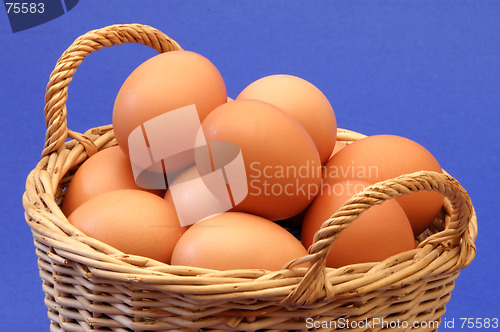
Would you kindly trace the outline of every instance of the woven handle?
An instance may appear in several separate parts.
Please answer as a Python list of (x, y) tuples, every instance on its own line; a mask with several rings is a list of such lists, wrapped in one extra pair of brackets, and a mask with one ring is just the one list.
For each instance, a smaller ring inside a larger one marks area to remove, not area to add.
[[(450, 222), (446, 223), (445, 229), (427, 238), (419, 244), (419, 249), (429, 244), (442, 245), (446, 248), (450, 248), (458, 243), (462, 235), (468, 228), (473, 212), (471, 200), (464, 188), (451, 176), (437, 172), (421, 171), (378, 183), (368, 187), (363, 191), (357, 194), (350, 199), (322, 225), (320, 230), (314, 235), (314, 242), (309, 249), (309, 254), (290, 263), (287, 267), (293, 267), (307, 262), (311, 262), (309, 269), (299, 284), (284, 301), (287, 305), (294, 306), (314, 302), (323, 290), (332, 296), (332, 292), (328, 288), (326, 272), (326, 259), (336, 238), (340, 235), (340, 232), (346, 228), (364, 212), (372, 206), (381, 204), (387, 200), (422, 190), (439, 192), (449, 199), (452, 210)], [(470, 248), (474, 245), (463, 243), (464, 248)]]
[(140, 43), (156, 50), (161, 53), (173, 50), (181, 50), (180, 46), (173, 40), (158, 30), (149, 26), (137, 24), (128, 24), (124, 25), (113, 25), (90, 31), (76, 39), (70, 47), (60, 57), (50, 77), (45, 98), (44, 114), (47, 128), (44, 149), (41, 156), (45, 156), (62, 147), (66, 138), (74, 138), (84, 145), (87, 154), (91, 155), (98, 150), (90, 139), (79, 133), (68, 129), (66, 117), (67, 113), (66, 105), (68, 85), (71, 81), (74, 73), (85, 57), (101, 48), (128, 43)]

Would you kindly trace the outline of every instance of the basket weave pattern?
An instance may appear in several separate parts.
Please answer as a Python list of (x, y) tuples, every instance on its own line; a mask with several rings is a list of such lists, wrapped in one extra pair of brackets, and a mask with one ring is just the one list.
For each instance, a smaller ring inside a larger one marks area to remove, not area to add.
[[(69, 223), (59, 207), (64, 197), (64, 190), (79, 165), (96, 152), (116, 144), (111, 125), (93, 128), (82, 134), (69, 130), (66, 121), (66, 102), (68, 85), (77, 67), (87, 55), (106, 46), (133, 42), (143, 44), (162, 52), (181, 49), (177, 43), (157, 30), (145, 25), (132, 24), (111, 26), (90, 32), (78, 38), (61, 57), (51, 75), (47, 88), (45, 113), (47, 132), (41, 161), (28, 176), (23, 201), (26, 220), (32, 231), (52, 331), (223, 331), (227, 330), (248, 331), (306, 331), (306, 317), (325, 322), (347, 317), (350, 321), (376, 318), (405, 321), (439, 321), (460, 270), (470, 264), (475, 254), (474, 242), (477, 235), (477, 221), (469, 196), (457, 181), (447, 173), (417, 172), (375, 184), (353, 197), (323, 225), (316, 235), (307, 255), (289, 263), (280, 271), (252, 270), (217, 271), (183, 266), (172, 266), (143, 257), (128, 255), (85, 235)], [(418, 248), (391, 257), (382, 262), (357, 264), (337, 269), (326, 268), (326, 257), (336, 237), (369, 207), (419, 190), (436, 191), (447, 196), (442, 212), (426, 232), (417, 238)], [(339, 129), (337, 140), (349, 143), (365, 136), (351, 131)], [(309, 262), (309, 267), (294, 267)]]

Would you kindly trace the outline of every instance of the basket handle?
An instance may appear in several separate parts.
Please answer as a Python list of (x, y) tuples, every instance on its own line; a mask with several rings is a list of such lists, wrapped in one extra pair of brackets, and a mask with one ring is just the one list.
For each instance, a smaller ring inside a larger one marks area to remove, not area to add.
[(76, 39), (68, 49), (62, 54), (50, 76), (46, 91), (44, 112), (47, 129), (42, 157), (47, 155), (63, 146), (66, 138), (73, 138), (82, 143), (87, 153), (91, 155), (97, 151), (95, 144), (86, 136), (68, 129), (66, 117), (67, 113), (66, 104), (68, 86), (77, 68), (86, 56), (102, 48), (127, 43), (139, 43), (150, 47), (161, 53), (169, 51), (182, 49), (175, 41), (153, 27), (139, 24), (126, 24), (124, 25), (111, 25), (103, 28), (90, 31)]
[[(326, 269), (326, 259), (335, 240), (339, 236), (341, 231), (345, 229), (365, 211), (372, 206), (381, 204), (387, 200), (422, 190), (435, 191), (444, 194), (448, 199), (451, 205), (450, 221), (446, 223), (444, 230), (427, 238), (419, 244), (419, 248), (429, 245), (441, 245), (449, 249), (457, 245), (463, 233), (467, 231), (473, 214), (473, 208), (469, 195), (456, 179), (446, 174), (428, 171), (420, 171), (377, 183), (368, 187), (345, 202), (343, 206), (328, 219), (322, 225), (314, 237), (313, 243), (310, 247), (308, 255), (297, 259), (286, 265), (287, 269), (310, 261), (310, 265), (307, 272), (298, 285), (282, 302), (291, 307), (315, 302), (324, 289), (328, 297), (334, 295), (330, 288), (333, 287), (327, 282)], [(465, 248), (474, 248), (473, 243), (460, 243)], [(467, 238), (462, 241), (473, 241)], [(466, 265), (464, 260), (459, 264)]]

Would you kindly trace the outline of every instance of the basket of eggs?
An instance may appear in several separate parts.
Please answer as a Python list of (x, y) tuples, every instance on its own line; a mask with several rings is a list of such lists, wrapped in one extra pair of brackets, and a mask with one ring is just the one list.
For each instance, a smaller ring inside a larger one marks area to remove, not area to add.
[[(291, 75), (270, 75), (251, 83), (233, 100), (227, 97), (225, 83), (215, 66), (202, 55), (182, 49), (175, 41), (152, 27), (138, 24), (112, 25), (83, 34), (63, 53), (50, 77), (47, 88), (45, 113), (47, 130), (42, 159), (28, 175), (23, 200), (26, 221), (32, 230), (51, 331), (288, 331), (379, 330), (387, 328), (437, 330), (458, 274), (474, 259), (477, 223), (471, 200), (458, 181), (444, 171), (430, 152), (414, 141), (395, 135), (368, 136), (338, 127), (333, 109), (324, 94), (311, 83)], [(67, 87), (80, 62), (89, 54), (104, 47), (139, 42), (160, 52), (132, 71), (115, 98), (112, 123), (80, 133), (68, 129), (66, 118)]]

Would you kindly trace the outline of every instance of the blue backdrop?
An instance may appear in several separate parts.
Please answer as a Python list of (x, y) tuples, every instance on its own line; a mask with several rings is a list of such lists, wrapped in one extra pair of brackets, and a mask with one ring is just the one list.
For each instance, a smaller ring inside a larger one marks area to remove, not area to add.
[[(461, 318), (498, 318), (497, 295), (500, 290), (497, 282), (499, 241), (495, 239), (499, 229), (497, 222), (499, 165), (500, 55), (500, 1), (284, 1), (164, 1), (84, 0), (62, 15), (44, 24), (13, 33), (6, 12), (0, 13), (1, 122), (2, 214), (0, 300), (2, 304), (1, 331), (48, 331), (48, 323), (30, 229), (24, 221), (21, 199), (27, 174), (40, 159), (45, 131), (43, 112), (45, 88), (50, 74), (60, 54), (80, 35), (90, 30), (117, 23), (141, 23), (154, 26), (179, 42), (183, 48), (203, 54), (216, 65), (225, 79), (229, 96), (234, 98), (249, 83), (268, 74), (286, 73), (299, 76), (313, 83), (324, 92), (333, 105), (339, 126), (367, 134), (396, 134), (415, 140), (431, 151), (445, 169), (460, 181), (469, 192), (477, 211), (479, 230), (477, 258), (458, 278), (445, 318), (459, 324)], [(143, 45), (124, 45), (105, 49), (88, 57), (78, 69), (69, 87), (68, 122), (70, 128), (81, 132), (91, 127), (110, 123), (114, 99), (123, 81), (136, 66), (156, 53)]]

